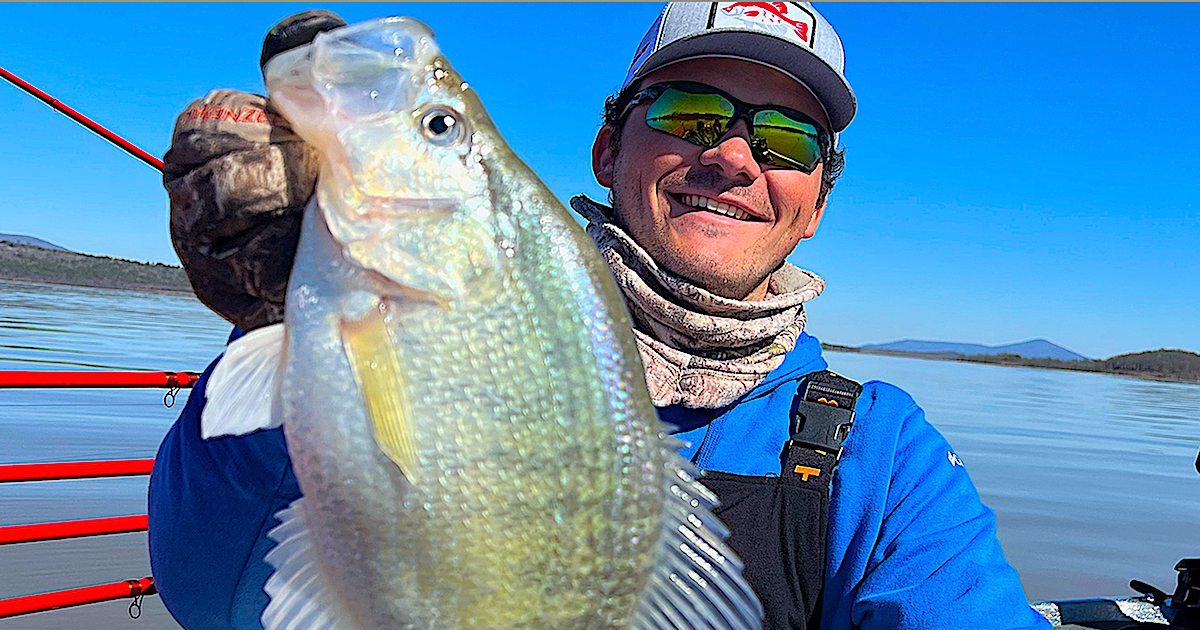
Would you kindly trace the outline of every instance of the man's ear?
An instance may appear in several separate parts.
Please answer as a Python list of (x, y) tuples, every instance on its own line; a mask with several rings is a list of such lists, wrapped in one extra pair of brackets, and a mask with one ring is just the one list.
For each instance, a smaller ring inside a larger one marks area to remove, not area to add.
[(614, 131), (611, 126), (605, 125), (599, 131), (592, 147), (592, 168), (596, 180), (602, 187), (611, 188), (613, 179), (614, 156), (611, 150), (610, 140)]
[(819, 226), (825, 210), (827, 201), (827, 196), (820, 206), (816, 208), (803, 234), (803, 239), (807, 239), (813, 237)]

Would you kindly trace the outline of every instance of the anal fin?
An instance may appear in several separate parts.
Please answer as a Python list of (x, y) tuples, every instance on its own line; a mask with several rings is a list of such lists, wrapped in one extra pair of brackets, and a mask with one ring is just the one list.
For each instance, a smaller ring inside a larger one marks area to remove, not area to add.
[(264, 630), (351, 630), (351, 624), (344, 620), (337, 611), (337, 605), (316, 560), (309, 531), (303, 520), (302, 508), (304, 499), (300, 498), (276, 514), (280, 524), (269, 531), (267, 535), (278, 543), (266, 556), (266, 561), (276, 569), (264, 587), (270, 600), (261, 617)]
[(761, 630), (764, 612), (761, 604), (742, 574), (743, 564), (723, 541), (728, 532), (711, 511), (716, 506), (716, 496), (695, 479), (696, 469), (673, 452), (664, 470), (665, 516), (653, 572), (634, 617), (630, 630), (677, 630), (683, 628), (699, 630)]

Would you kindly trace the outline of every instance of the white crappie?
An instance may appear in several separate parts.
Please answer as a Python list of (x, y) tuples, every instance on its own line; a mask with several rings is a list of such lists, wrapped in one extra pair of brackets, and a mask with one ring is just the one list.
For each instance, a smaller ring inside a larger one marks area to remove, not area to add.
[[(282, 325), (251, 333), (231, 346), (211, 379), (204, 421), (207, 436), (282, 424), (303, 498), (281, 513), (269, 562), (278, 570), (266, 587), (273, 598), (263, 617), (265, 627), (416, 628), (433, 630), (722, 627), (758, 629), (762, 610), (740, 574), (740, 563), (720, 542), (726, 532), (708, 510), (714, 500), (675, 451), (649, 399), (630, 324), (618, 289), (590, 240), (534, 174), (506, 146), (474, 93), (442, 57), (427, 27), (409, 18), (387, 18), (323, 33), (312, 45), (276, 56), (265, 68), (269, 95), (300, 136), (322, 154), (317, 193), (306, 211)], [(271, 417), (270, 423), (247, 420), (247, 406)]]

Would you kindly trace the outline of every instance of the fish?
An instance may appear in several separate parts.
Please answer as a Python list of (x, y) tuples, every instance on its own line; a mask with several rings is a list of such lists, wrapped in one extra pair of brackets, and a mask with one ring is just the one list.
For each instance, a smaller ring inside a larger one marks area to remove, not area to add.
[(491, 629), (760, 629), (763, 608), (742, 575), (742, 563), (723, 541), (729, 532), (712, 513), (717, 499), (679, 449), (650, 401), (630, 321), (619, 289), (591, 240), (553, 194), (504, 142), (476, 93), (448, 63), (427, 25), (395, 16), (343, 27), (272, 59), (264, 70), (270, 101), (321, 158), (316, 191), (305, 210), (282, 323), (250, 331), (230, 344), (210, 376), (201, 424), (204, 439), (282, 426), (302, 497), (279, 513), (267, 559), (275, 570), (265, 586), (270, 598), (262, 618), (265, 628), (478, 630)]

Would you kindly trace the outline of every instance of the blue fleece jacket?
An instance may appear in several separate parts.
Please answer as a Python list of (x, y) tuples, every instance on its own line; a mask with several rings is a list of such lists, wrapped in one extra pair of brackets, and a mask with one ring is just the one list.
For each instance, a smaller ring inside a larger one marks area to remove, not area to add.
[[(983, 505), (971, 480), (945, 439), (925, 420), (923, 412), (905, 392), (884, 382), (866, 382), (832, 487), (822, 630), (914, 628), (980, 629), (1049, 628), (1048, 622), (1028, 605), (1016, 572), (1005, 560), (995, 534), (995, 514)], [(149, 502), (151, 564), (163, 602), (185, 628), (261, 628), (259, 617), (268, 600), (262, 588), (272, 570), (263, 558), (272, 545), (265, 533), (275, 524), (274, 514), (300, 495), (280, 428), (204, 441), (199, 438), (199, 421), (210, 365), (159, 450), (151, 480)], [(702, 469), (752, 476), (778, 475), (780, 454), (788, 437), (790, 407), (800, 376), (827, 368), (818, 341), (805, 333), (781, 366), (753, 391), (723, 410), (694, 410), (676, 406), (659, 410), (663, 419), (680, 427), (677, 435), (691, 444), (683, 453)]]

